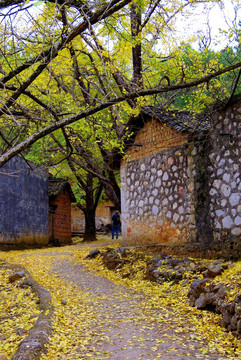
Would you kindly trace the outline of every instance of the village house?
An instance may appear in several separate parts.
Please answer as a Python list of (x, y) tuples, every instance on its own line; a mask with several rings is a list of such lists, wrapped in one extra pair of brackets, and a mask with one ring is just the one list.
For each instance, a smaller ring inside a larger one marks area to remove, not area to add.
[(50, 243), (57, 244), (65, 244), (71, 242), (71, 202), (76, 200), (75, 199), (68, 182), (62, 179), (49, 179), (48, 171), (26, 160), (19, 156), (15, 156), (0, 168), (0, 245), (5, 246), (43, 246)]
[(241, 149), (241, 96), (233, 98), (231, 102), (224, 108), (214, 107), (209, 112), (195, 115), (185, 111), (168, 111), (155, 107), (145, 107), (137, 117), (130, 120), (128, 126), (133, 134), (126, 147), (126, 153), (121, 162), (122, 235), (124, 244), (147, 245), (156, 244), (173, 253), (192, 253), (196, 255), (215, 255), (241, 257), (241, 205), (240, 201), (241, 187), (241, 171), (240, 167)]
[[(112, 221), (112, 216), (116, 210), (116, 209), (112, 202), (108, 200), (106, 200), (100, 203), (99, 203), (96, 209), (95, 219), (96, 223), (96, 227), (97, 231), (107, 231), (107, 230), (111, 231)], [(85, 229), (85, 217), (83, 212), (79, 209), (77, 205), (72, 205), (71, 217), (72, 219), (72, 234), (75, 235), (80, 235), (84, 233)]]

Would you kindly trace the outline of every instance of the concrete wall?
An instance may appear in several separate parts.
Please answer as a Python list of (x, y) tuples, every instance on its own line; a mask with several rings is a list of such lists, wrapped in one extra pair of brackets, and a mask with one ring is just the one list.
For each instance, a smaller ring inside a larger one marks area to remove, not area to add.
[(14, 157), (0, 169), (0, 213), (1, 217), (0, 224), (1, 229), (0, 238), (0, 243), (38, 243), (44, 244), (48, 242), (48, 173), (30, 162), (31, 169), (21, 157)]
[(71, 227), (73, 235), (74, 233), (78, 234), (79, 233), (83, 233), (85, 229), (85, 221), (84, 214), (76, 205), (72, 205), (71, 210), (71, 216), (72, 220)]

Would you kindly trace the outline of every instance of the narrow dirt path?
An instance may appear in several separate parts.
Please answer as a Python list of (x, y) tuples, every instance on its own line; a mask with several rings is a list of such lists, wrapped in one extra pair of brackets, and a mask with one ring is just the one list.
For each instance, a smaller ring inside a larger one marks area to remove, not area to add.
[[(227, 359), (216, 353), (203, 354), (202, 349), (204, 342), (193, 340), (191, 336), (191, 332), (192, 324), (183, 324), (183, 332), (177, 334), (173, 329), (173, 324), (177, 319), (169, 319), (166, 323), (157, 321), (157, 315), (161, 312), (165, 317), (165, 309), (149, 308), (145, 299), (145, 295), (133, 291), (126, 287), (117, 285), (105, 278), (98, 276), (91, 272), (83, 265), (78, 265), (73, 263), (69, 254), (64, 257), (62, 252), (61, 257), (61, 262), (56, 259), (52, 271), (52, 276), (56, 276), (61, 278), (67, 282), (72, 282), (82, 292), (88, 294), (92, 300), (89, 310), (93, 318), (92, 326), (94, 331), (90, 346), (90, 350), (93, 354), (89, 359), (132, 360), (137, 360), (142, 359), (147, 360), (162, 359), (166, 360), (175, 359), (185, 360), (192, 359)], [(76, 359), (86, 359), (83, 355), (79, 354), (77, 347), (76, 352)], [(171, 327), (168, 326), (168, 321), (173, 323)]]

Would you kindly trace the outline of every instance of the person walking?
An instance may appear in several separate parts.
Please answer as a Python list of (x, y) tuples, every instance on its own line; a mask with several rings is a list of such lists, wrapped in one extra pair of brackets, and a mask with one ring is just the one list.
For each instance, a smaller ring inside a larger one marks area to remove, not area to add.
[(112, 223), (113, 221), (112, 228), (112, 239), (114, 239), (114, 236), (116, 232), (116, 239), (118, 239), (119, 231), (120, 220), (120, 216), (118, 211), (116, 211), (114, 215), (112, 217)]

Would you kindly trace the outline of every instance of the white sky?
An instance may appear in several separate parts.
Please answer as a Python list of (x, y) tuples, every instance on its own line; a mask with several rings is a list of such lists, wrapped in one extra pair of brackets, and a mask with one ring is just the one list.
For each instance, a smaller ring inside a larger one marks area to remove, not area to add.
[[(181, 41), (188, 41), (198, 31), (200, 36), (208, 36), (208, 32), (207, 23), (209, 23), (211, 30), (211, 35), (212, 41), (211, 46), (215, 51), (224, 48), (227, 44), (227, 38), (220, 36), (219, 28), (228, 30), (227, 29), (234, 26), (238, 27), (238, 22), (241, 21), (241, 0), (222, 0), (223, 5), (223, 9), (220, 8), (220, 5), (213, 2), (207, 2), (195, 5), (195, 12), (191, 9), (191, 15), (186, 17), (182, 15), (178, 15), (175, 25), (175, 32), (179, 39), (178, 44)], [(41, 10), (41, 4), (40, 6), (32, 7), (30, 12), (33, 13)], [(198, 43), (196, 42), (191, 44), (194, 48), (198, 48)], [(218, 44), (216, 39), (219, 35), (220, 42)], [(188, 11), (186, 7), (184, 12)], [(173, 36), (170, 32), (170, 38)], [(235, 15), (235, 8), (236, 10), (236, 18)], [(22, 23), (20, 20), (18, 24)], [(27, 27), (27, 24), (23, 25)]]
[[(241, 20), (241, 5), (238, 0), (223, 0), (223, 8), (221, 11), (220, 5), (211, 3), (207, 4), (200, 4), (196, 6), (195, 15), (189, 18), (180, 17), (177, 23), (179, 30), (180, 35), (184, 41), (188, 39), (194, 32), (200, 31), (200, 35), (208, 35), (207, 25), (207, 21), (211, 28), (212, 48), (218, 49), (224, 47), (224, 43), (221, 39), (221, 44), (216, 44), (215, 38), (220, 35), (219, 29), (228, 30), (229, 27), (237, 26), (239, 21)], [(236, 17), (235, 14), (235, 7), (236, 9)]]

